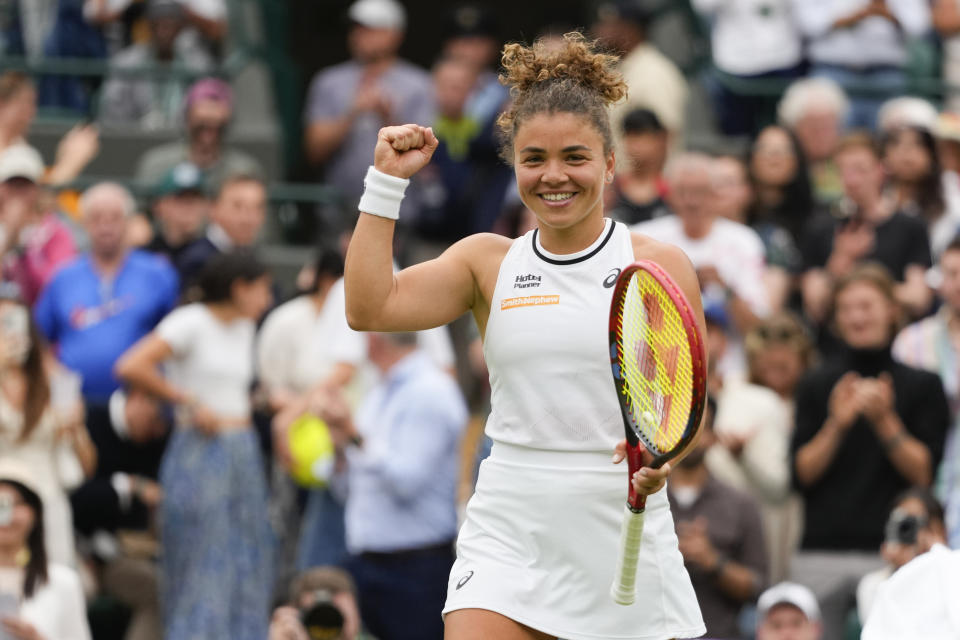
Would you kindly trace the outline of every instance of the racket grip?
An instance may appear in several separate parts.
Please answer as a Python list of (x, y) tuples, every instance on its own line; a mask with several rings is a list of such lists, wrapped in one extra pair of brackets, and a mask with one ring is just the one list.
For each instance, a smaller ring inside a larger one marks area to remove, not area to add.
[(636, 573), (644, 523), (644, 511), (635, 512), (625, 505), (624, 510), (624, 519), (622, 524), (619, 556), (613, 583), (611, 587), (611, 595), (616, 603), (623, 605), (631, 605), (636, 599)]

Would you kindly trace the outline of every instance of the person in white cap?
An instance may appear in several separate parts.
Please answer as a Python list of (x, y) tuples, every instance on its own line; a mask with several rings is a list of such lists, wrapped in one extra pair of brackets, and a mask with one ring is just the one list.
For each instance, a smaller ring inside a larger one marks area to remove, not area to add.
[[(363, 190), (362, 178), (370, 161), (370, 149), (375, 146), (379, 129), (384, 126), (413, 122), (433, 123), (435, 114), (431, 79), (428, 73), (397, 56), (406, 28), (406, 11), (397, 0), (358, 0), (349, 7), (348, 47), (352, 59), (322, 70), (312, 80), (305, 108), (307, 158), (313, 165), (323, 166), (323, 179), (342, 192), (349, 209), (355, 209)], [(411, 216), (416, 209), (416, 198), (408, 197), (403, 208)]]
[(16, 459), (8, 458), (0, 461), (0, 637), (18, 640), (88, 640), (92, 637), (88, 626), (81, 583), (75, 571), (68, 567), (48, 562), (44, 537), (44, 519), (40, 491), (30, 466)]
[(31, 306), (59, 266), (77, 253), (69, 228), (51, 212), (43, 211), (40, 203), (41, 189), (39, 185), (44, 175), (45, 168), (41, 156), (34, 148), (24, 144), (17, 144), (0, 151), (0, 264), (3, 280), (15, 282), (20, 288), (25, 301)]
[(756, 640), (820, 640), (822, 633), (820, 610), (814, 594), (806, 587), (798, 583), (782, 582), (762, 592), (757, 605), (757, 617)]

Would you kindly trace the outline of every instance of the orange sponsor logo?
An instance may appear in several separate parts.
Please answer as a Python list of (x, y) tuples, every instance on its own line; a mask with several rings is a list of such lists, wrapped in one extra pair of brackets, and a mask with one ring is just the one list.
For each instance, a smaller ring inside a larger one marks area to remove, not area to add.
[(501, 300), (501, 310), (505, 310), (520, 307), (555, 305), (559, 304), (560, 295), (545, 295), (541, 296), (531, 296), (508, 298)]

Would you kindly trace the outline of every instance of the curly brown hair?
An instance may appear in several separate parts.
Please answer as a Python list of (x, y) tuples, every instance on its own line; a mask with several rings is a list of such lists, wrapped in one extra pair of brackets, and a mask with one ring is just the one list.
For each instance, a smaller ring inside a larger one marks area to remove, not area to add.
[(508, 164), (512, 164), (514, 137), (520, 125), (536, 114), (565, 112), (581, 115), (593, 124), (604, 140), (604, 152), (610, 153), (613, 141), (607, 106), (625, 98), (628, 87), (616, 67), (617, 57), (599, 51), (596, 43), (577, 31), (564, 34), (560, 46), (550, 44), (542, 38), (529, 47), (516, 43), (507, 44), (504, 48), (501, 61), (503, 70), (500, 76), (501, 83), (510, 87), (511, 103), (496, 121), (502, 133), (501, 155)]

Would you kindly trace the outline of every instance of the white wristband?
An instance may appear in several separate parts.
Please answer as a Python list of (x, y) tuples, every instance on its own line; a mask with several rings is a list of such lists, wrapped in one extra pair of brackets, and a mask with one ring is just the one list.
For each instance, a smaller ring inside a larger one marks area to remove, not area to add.
[(398, 219), (400, 206), (406, 188), (411, 180), (389, 175), (378, 170), (373, 166), (369, 166), (364, 182), (365, 189), (357, 208), (362, 212), (394, 220)]

